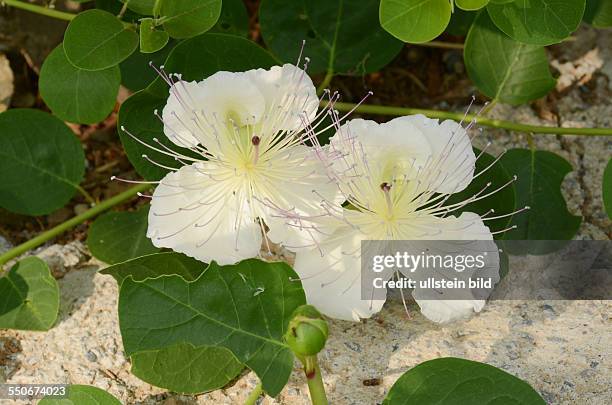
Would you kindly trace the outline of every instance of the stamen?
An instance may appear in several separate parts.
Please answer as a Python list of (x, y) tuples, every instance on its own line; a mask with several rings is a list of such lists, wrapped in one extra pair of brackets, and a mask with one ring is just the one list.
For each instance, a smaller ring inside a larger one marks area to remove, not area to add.
[(259, 136), (256, 135), (251, 138), (251, 141), (254, 147), (255, 155), (254, 157), (253, 164), (255, 164), (258, 162), (259, 156), (259, 147), (261, 140)]

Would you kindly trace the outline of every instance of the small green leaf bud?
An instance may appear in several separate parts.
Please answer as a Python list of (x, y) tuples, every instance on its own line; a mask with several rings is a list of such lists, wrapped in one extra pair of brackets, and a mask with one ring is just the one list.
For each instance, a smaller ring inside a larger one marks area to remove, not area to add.
[(285, 341), (295, 354), (299, 356), (310, 356), (315, 355), (322, 350), (325, 345), (328, 335), (328, 326), (326, 321), (320, 313), (312, 305), (302, 305), (295, 310), (289, 323), (287, 332), (284, 337)]

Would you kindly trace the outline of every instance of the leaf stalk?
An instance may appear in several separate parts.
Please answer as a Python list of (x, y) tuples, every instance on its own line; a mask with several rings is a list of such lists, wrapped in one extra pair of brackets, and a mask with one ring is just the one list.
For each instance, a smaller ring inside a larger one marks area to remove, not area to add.
[(257, 385), (250, 393), (246, 400), (245, 399), (244, 405), (255, 405), (260, 396), (262, 395), (263, 391), (262, 383), (261, 382), (257, 384)]
[(24, 253), (41, 245), (47, 241), (61, 234), (75, 226), (113, 207), (114, 206), (130, 199), (139, 193), (144, 191), (151, 187), (150, 184), (140, 184), (99, 203), (83, 213), (72, 218), (48, 230), (0, 255), (0, 266), (12, 259), (19, 256)]
[[(400, 116), (414, 114), (422, 114), (428, 117), (433, 118), (450, 119), (456, 121), (468, 121), (475, 120), (479, 125), (489, 127), (505, 129), (520, 132), (536, 134), (559, 135), (603, 136), (612, 136), (612, 128), (572, 128), (548, 126), (541, 126), (525, 124), (509, 121), (488, 118), (471, 114), (457, 113), (445, 111), (405, 107), (380, 106), (376, 105), (362, 104), (355, 109), (356, 113), (396, 116)], [(356, 104), (341, 102), (337, 102), (333, 105), (338, 111), (347, 112), (355, 108)]]
[(306, 377), (312, 404), (315, 405), (328, 405), (329, 403), (327, 399), (323, 382), (320, 368), (318, 364), (317, 355), (307, 356), (298, 356), (296, 355), (303, 365), (304, 372)]
[(56, 10), (50, 8), (28, 3), (22, 1), (16, 0), (0, 0), (0, 4), (6, 5), (17, 8), (25, 10), (50, 17), (67, 21), (70, 21), (75, 18), (78, 14), (74, 14)]

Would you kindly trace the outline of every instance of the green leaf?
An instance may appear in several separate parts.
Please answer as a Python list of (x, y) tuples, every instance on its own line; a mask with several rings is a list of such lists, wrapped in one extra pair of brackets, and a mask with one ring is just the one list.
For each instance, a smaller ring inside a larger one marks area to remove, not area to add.
[[(480, 156), (476, 162), (475, 175), (478, 175), (470, 184), (467, 188), (460, 192), (451, 196), (445, 205), (449, 205), (461, 202), (472, 197), (479, 192), (486, 188), (486, 193), (506, 185), (512, 178), (500, 163), (495, 161), (494, 157), (485, 152)], [(511, 187), (505, 187), (498, 192), (486, 198), (471, 203), (466, 205), (457, 211), (457, 213), (466, 212), (474, 212), (481, 216), (493, 209), (496, 210), (494, 214), (489, 213), (490, 217), (511, 213), (515, 208), (515, 190)], [(484, 222), (493, 231), (500, 230), (506, 228), (511, 218), (507, 217)], [(477, 157), (482, 152), (475, 148), (474, 151)], [(488, 182), (492, 183), (487, 187)]]
[(286, 344), (282, 342), (292, 311), (306, 302), (304, 293), (294, 271), (285, 262), (267, 263), (253, 259), (229, 266), (220, 266), (214, 263), (195, 281), (189, 282), (179, 276), (164, 276), (139, 282), (126, 278), (122, 283), (119, 300), (119, 320), (125, 350), (128, 355), (148, 350), (155, 350), (181, 342), (199, 346), (211, 345), (224, 347), (232, 351), (234, 355), (256, 373), (262, 382), (265, 392), (275, 397), (285, 385), (293, 367), (293, 354)]
[[(231, 35), (209, 33), (181, 42), (172, 50), (164, 64), (166, 71), (181, 73), (186, 81), (196, 80), (200, 81), (218, 71), (242, 71), (258, 68), (267, 68), (275, 64), (276, 60), (265, 50), (249, 40)], [(176, 146), (164, 136), (162, 123), (153, 113), (156, 108), (161, 113), (168, 96), (168, 86), (161, 78), (157, 78), (147, 89), (134, 94), (123, 103), (119, 112), (118, 127), (123, 126), (138, 139), (151, 145), (155, 145), (153, 138), (157, 138), (167, 146), (184, 154), (196, 157), (191, 151)], [(143, 153), (159, 163), (175, 168), (178, 164), (172, 157), (156, 152), (136, 141), (127, 134), (119, 130), (120, 137), (130, 161), (140, 175), (149, 180), (160, 180), (168, 171), (153, 164), (142, 158)]]
[(421, 43), (430, 41), (440, 35), (446, 29), (451, 17), (451, 6), (449, 0), (382, 0), (380, 3), (379, 17), (381, 26), (394, 36), (405, 42), (412, 43)]
[(464, 51), (464, 59), (468, 75), (480, 91), (490, 97), (502, 102), (514, 105), (525, 103), (543, 96), (553, 89), (555, 82), (550, 72), (544, 47), (533, 45), (528, 45), (514, 41), (496, 28), (486, 13), (482, 12), (477, 17), (468, 34)]
[(464, 10), (469, 11), (478, 10), (482, 8), (488, 4), (490, 0), (455, 0), (457, 7)]
[(60, 43), (49, 55), (45, 60), (40, 71), (39, 88), (42, 98), (56, 116), (63, 120), (77, 123), (90, 124), (100, 122), (111, 113), (115, 105), (121, 79), (119, 67), (114, 66), (107, 69), (95, 71), (89, 71), (77, 68), (69, 62), (65, 55), (63, 47)]
[(222, 347), (208, 346), (195, 347), (188, 343), (181, 343), (159, 350), (140, 352), (131, 356), (132, 365), (131, 372), (137, 377), (148, 383), (174, 392), (194, 394), (206, 392), (221, 388), (230, 382), (241, 372), (244, 367), (235, 357), (232, 352)]
[(502, 370), (487, 364), (458, 358), (446, 357), (424, 362), (414, 367), (405, 373), (396, 381), (383, 401), (383, 405), (418, 404), (431, 404), (448, 405), (452, 404), (545, 405), (544, 401), (536, 391), (526, 382)]
[(163, 18), (163, 26), (170, 36), (174, 38), (190, 38), (201, 34), (213, 27), (219, 18), (221, 12), (222, 4), (221, 0), (182, 0), (180, 1), (163, 1), (161, 7), (161, 15)]
[(211, 30), (210, 32), (214, 32), (230, 34), (245, 37), (247, 36), (249, 28), (249, 19), (245, 5), (242, 0), (223, 0), (221, 12), (219, 19), (216, 24)]
[(306, 41), (304, 54), (311, 58), (308, 70), (311, 74), (326, 71), (330, 71), (343, 74), (363, 74), (376, 71), (392, 61), (402, 48), (402, 44), (382, 29), (376, 18), (379, 0), (317, 0), (303, 1), (263, 0), (260, 7), (260, 22), (263, 39), (269, 48), (285, 62), (296, 63), (302, 41)]
[(118, 118), (118, 131), (127, 156), (137, 172), (147, 180), (159, 180), (169, 171), (152, 164), (143, 158), (145, 154), (158, 163), (171, 167), (177, 167), (177, 161), (171, 157), (154, 151), (138, 142), (122, 130), (122, 126), (131, 134), (140, 140), (154, 146), (156, 145), (153, 139), (157, 139), (168, 147), (185, 154), (190, 154), (188, 150), (175, 146), (163, 133), (163, 125), (153, 112), (158, 110), (160, 115), (167, 98), (156, 95), (147, 88), (133, 94), (120, 107)]
[(594, 27), (599, 28), (607, 28), (612, 27), (612, 2), (608, 0), (587, 0), (586, 7), (583, 19)]
[(68, 388), (68, 396), (65, 398), (57, 399), (48, 397), (43, 398), (37, 405), (121, 405), (121, 402), (113, 396), (105, 391), (96, 387), (83, 385), (70, 385)]
[(131, 259), (150, 254), (159, 252), (161, 250), (155, 247), (146, 236), (148, 224), (147, 216), (150, 207), (146, 206), (135, 212), (109, 212), (97, 218), (90, 227), (88, 233), (87, 244), (93, 256), (107, 263), (112, 264), (123, 262)]
[(123, 3), (127, 3), (127, 8), (139, 14), (144, 15), (154, 15), (154, 7), (157, 0), (119, 0)]
[(55, 324), (59, 309), (59, 288), (46, 263), (37, 257), (27, 257), (14, 265), (4, 277), (0, 278), (0, 329), (8, 328), (13, 329), (47, 331)]
[(524, 0), (500, 4), (491, 3), (487, 7), (488, 14), (499, 29), (512, 38), (522, 43), (543, 46), (561, 42), (576, 30), (582, 18), (585, 8), (585, 0)]
[(140, 51), (143, 53), (153, 53), (158, 51), (164, 47), (169, 41), (169, 36), (167, 32), (160, 30), (156, 30), (153, 18), (145, 18), (140, 20)]
[(606, 212), (609, 218), (612, 219), (612, 158), (608, 163), (604, 171), (602, 187), (602, 192), (603, 204)]
[[(519, 240), (570, 240), (576, 233), (581, 223), (581, 217), (570, 214), (560, 189), (562, 181), (567, 174), (572, 171), (572, 166), (563, 158), (551, 152), (523, 149), (511, 149), (500, 160), (507, 172), (519, 176), (515, 184), (517, 208), (529, 206), (529, 210), (514, 216), (510, 223), (518, 227), (505, 233), (504, 239)], [(538, 244), (534, 242), (529, 245), (530, 252), (537, 253), (542, 253)]]
[[(166, 72), (181, 73), (184, 81), (199, 81), (219, 71), (239, 72), (259, 68), (268, 68), (279, 63), (270, 53), (250, 40), (232, 35), (216, 33), (207, 33), (207, 34), (183, 41), (170, 52), (164, 64)], [(149, 86), (149, 90), (165, 98), (168, 96), (168, 85), (159, 77)]]
[(156, 67), (162, 65), (170, 52), (177, 43), (175, 40), (170, 40), (166, 46), (157, 52), (146, 54), (139, 52), (135, 52), (119, 65), (121, 72), (122, 85), (135, 92), (145, 88), (158, 77), (154, 69), (150, 66), (149, 62), (153, 63)]
[(0, 114), (0, 172), (2, 176), (0, 183), (0, 205), (10, 211), (27, 215), (44, 215), (64, 206), (75, 193), (84, 174), (85, 158), (81, 144), (72, 131), (61, 121), (48, 113), (31, 109), (12, 109)]
[(194, 281), (205, 271), (208, 265), (195, 259), (180, 253), (172, 252), (164, 252), (144, 256), (113, 265), (101, 270), (100, 273), (104, 274), (108, 274), (114, 277), (118, 284), (121, 284), (125, 278), (130, 277), (135, 281), (142, 281), (148, 278), (154, 278), (165, 275), (177, 275), (188, 281)]
[(113, 15), (105, 11), (95, 9), (83, 12), (71, 21), (66, 30), (63, 43), (66, 56), (71, 63), (79, 68), (87, 70), (102, 70), (118, 64), (129, 56), (138, 46), (138, 35), (127, 25), (123, 23)]
[[(102, 10), (106, 11), (114, 15), (118, 15), (123, 8), (123, 3), (119, 0), (95, 0), (95, 7)], [(139, 19), (143, 17), (143, 15), (137, 13), (127, 8), (120, 20), (132, 23), (137, 24)]]

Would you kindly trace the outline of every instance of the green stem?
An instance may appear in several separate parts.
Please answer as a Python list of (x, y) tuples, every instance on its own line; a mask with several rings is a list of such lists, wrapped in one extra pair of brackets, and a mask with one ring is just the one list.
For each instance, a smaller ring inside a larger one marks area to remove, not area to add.
[(154, 18), (158, 18), (161, 12), (161, 0), (155, 0), (155, 2), (153, 8), (153, 16)]
[(488, 103), (480, 112), (480, 117), (481, 117), (485, 118), (487, 115), (497, 103), (497, 98), (496, 100), (495, 98)]
[(322, 93), (327, 87), (330, 83), (332, 78), (333, 78), (333, 68), (332, 70), (328, 70), (323, 80), (320, 84), (317, 89), (317, 94), (321, 96)]
[(262, 383), (260, 382), (251, 392), (247, 398), (244, 403), (244, 405), (254, 405), (263, 392)]
[(117, 16), (118, 19), (121, 19), (124, 15), (127, 10), (130, 0), (126, 0), (123, 5), (118, 15)]
[(47, 241), (61, 234), (71, 228), (105, 211), (118, 204), (130, 199), (138, 193), (146, 190), (151, 187), (149, 184), (140, 184), (129, 189), (121, 193), (101, 202), (83, 213), (72, 218), (54, 227), (23, 243), (11, 249), (0, 256), (0, 266), (12, 259), (28, 251), (41, 245)]
[[(524, 124), (508, 121), (478, 117), (473, 114), (456, 113), (445, 111), (434, 110), (415, 108), (382, 106), (362, 104), (354, 112), (368, 114), (398, 116), (414, 114), (422, 114), (432, 118), (436, 118), (449, 119), (457, 121), (463, 120), (468, 121), (475, 119), (479, 125), (516, 131), (521, 132), (539, 134), (562, 135), (608, 136), (612, 136), (612, 128), (568, 128), (548, 126), (541, 126)], [(334, 104), (335, 109), (345, 112), (349, 111), (354, 108), (357, 104), (338, 102)]]
[(79, 186), (75, 186), (76, 188), (84, 197), (90, 204), (95, 205), (96, 203), (96, 201), (83, 187)]
[(299, 360), (302, 361), (309, 389), (312, 405), (328, 405), (329, 403), (326, 397), (321, 371), (317, 359), (317, 355), (309, 356)]
[(18, 8), (39, 14), (63, 20), (70, 21), (76, 17), (76, 14), (69, 13), (60, 11), (37, 5), (24, 2), (17, 0), (0, 0), (0, 3), (8, 5), (12, 7)]
[(411, 46), (420, 46), (437, 48), (448, 49), (463, 49), (465, 44), (461, 43), (455, 43), (439, 41), (430, 41), (428, 42), (416, 44), (408, 44)]

